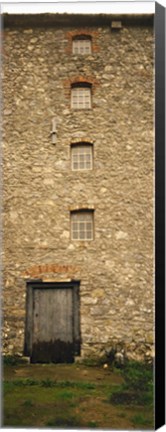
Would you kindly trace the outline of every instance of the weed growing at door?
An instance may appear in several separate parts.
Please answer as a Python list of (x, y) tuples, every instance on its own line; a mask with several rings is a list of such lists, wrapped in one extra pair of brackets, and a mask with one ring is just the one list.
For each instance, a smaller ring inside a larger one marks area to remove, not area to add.
[(2, 363), (3, 365), (14, 366), (24, 364), (28, 363), (27, 362), (27, 358), (22, 357), (18, 355), (6, 355), (2, 357)]

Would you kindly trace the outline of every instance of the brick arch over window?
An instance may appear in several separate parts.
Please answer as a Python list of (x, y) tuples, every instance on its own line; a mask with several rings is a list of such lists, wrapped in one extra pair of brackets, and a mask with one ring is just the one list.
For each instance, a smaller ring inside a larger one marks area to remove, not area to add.
[(87, 39), (92, 40), (92, 36), (88, 34), (84, 33), (86, 34), (78, 34), (80, 35), (77, 34), (73, 36), (72, 40), (82, 40)]
[(69, 78), (71, 79), (64, 80), (64, 89), (65, 97), (70, 100), (71, 94), (71, 89), (75, 86), (79, 87), (80, 86), (91, 87), (91, 95), (93, 96), (99, 84), (99, 81), (93, 76), (86, 76), (78, 75), (74, 77)]

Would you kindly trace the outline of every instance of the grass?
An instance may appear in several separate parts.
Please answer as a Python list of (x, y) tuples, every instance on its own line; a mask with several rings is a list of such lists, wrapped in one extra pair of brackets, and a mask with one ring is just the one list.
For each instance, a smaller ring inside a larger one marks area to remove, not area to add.
[[(86, 366), (86, 370), (88, 377), (87, 381), (80, 373), (74, 381), (72, 374), (72, 379), (60, 380), (55, 373), (56, 365), (49, 366), (49, 372), (50, 376), (47, 376), (47, 367), (44, 368), (45, 374), (43, 378), (42, 367), (31, 366), (31, 377), (27, 375), (19, 378), (15, 372), (19, 371), (25, 374), (25, 368), (19, 367), (10, 369), (7, 364), (7, 375), (10, 379), (5, 379), (3, 387), (4, 413), (3, 426), (8, 427), (27, 427), (40, 428), (45, 427), (80, 428), (131, 429), (136, 426), (145, 429), (153, 429), (153, 400), (152, 389), (153, 379), (152, 368), (143, 364), (129, 363), (121, 370), (112, 372), (104, 371), (102, 367), (96, 369)], [(96, 377), (100, 375), (103, 379), (93, 381), (96, 372)], [(51, 366), (55, 379), (50, 378), (51, 374)], [(121, 375), (123, 379), (116, 378)], [(75, 370), (73, 365), (70, 370)], [(59, 370), (64, 370), (62, 365)], [(93, 380), (90, 380), (93, 374)]]

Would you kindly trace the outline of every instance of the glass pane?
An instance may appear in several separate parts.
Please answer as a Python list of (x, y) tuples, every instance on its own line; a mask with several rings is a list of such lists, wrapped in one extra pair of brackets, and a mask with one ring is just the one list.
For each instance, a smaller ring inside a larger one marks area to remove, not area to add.
[(72, 157), (73, 161), (77, 161), (78, 157), (78, 155), (77, 154), (73, 154)]
[(84, 231), (85, 227), (85, 223), (84, 222), (80, 222), (79, 226), (80, 230)]
[(79, 220), (84, 222), (86, 214), (85, 212), (80, 212), (79, 219)]
[(92, 232), (91, 231), (87, 231), (86, 236), (87, 234), (87, 239), (92, 239)]
[(80, 162), (83, 162), (85, 157), (84, 158), (84, 154), (80, 154), (79, 157)]
[(79, 166), (78, 163), (73, 163), (73, 169), (77, 170), (78, 168), (79, 170)]
[(84, 239), (85, 238), (85, 234), (84, 231), (80, 231), (80, 239)]
[(78, 214), (77, 213), (73, 213), (72, 216), (72, 220), (73, 222), (72, 223), (74, 223), (75, 220), (76, 222), (78, 219)]
[(77, 231), (78, 229), (78, 222), (74, 222), (73, 221), (72, 226), (73, 231)]
[(86, 169), (91, 169), (91, 164), (90, 163), (86, 163)]
[(90, 161), (91, 159), (91, 154), (87, 154), (86, 152), (86, 161)]
[(90, 230), (91, 232), (92, 226), (91, 222), (87, 222), (86, 224), (86, 228), (89, 232)]
[(80, 144), (79, 151), (79, 152), (83, 154), (84, 152), (84, 147), (81, 145)]
[(78, 232), (77, 231), (73, 231), (73, 236), (72, 234), (73, 239), (78, 239)]

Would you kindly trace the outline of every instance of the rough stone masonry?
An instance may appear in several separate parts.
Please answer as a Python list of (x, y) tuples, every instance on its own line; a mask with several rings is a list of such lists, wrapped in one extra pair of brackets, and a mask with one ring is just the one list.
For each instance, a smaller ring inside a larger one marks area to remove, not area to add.
[[(154, 50), (153, 15), (117, 15), (43, 15), (3, 15), (4, 30), (2, 35), (3, 113), (3, 252), (4, 286), (3, 293), (4, 353), (23, 353), (25, 321), (26, 280), (41, 279), (45, 281), (63, 281), (80, 280), (81, 358), (99, 355), (114, 348), (124, 350), (129, 358), (139, 359), (154, 355), (153, 321), (154, 317), (153, 207), (154, 203)], [(78, 211), (82, 209), (93, 211), (93, 240), (72, 240), (70, 219), (72, 211)], [(71, 154), (72, 144), (89, 143), (93, 149), (93, 169), (73, 170), (71, 166)], [(92, 102), (91, 109), (71, 109), (71, 88), (75, 83), (79, 86), (83, 83), (90, 83)], [(91, 38), (92, 52), (88, 54), (73, 54), (72, 49), (73, 38), (82, 36)], [(51, 128), (53, 119), (56, 119), (56, 144), (52, 142)]]

